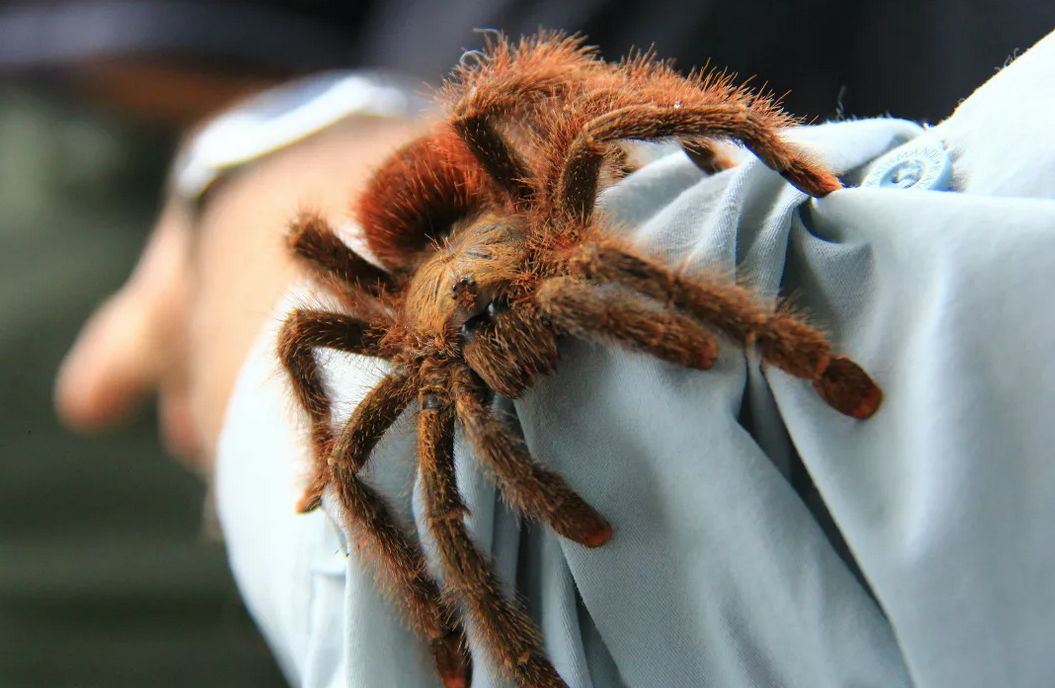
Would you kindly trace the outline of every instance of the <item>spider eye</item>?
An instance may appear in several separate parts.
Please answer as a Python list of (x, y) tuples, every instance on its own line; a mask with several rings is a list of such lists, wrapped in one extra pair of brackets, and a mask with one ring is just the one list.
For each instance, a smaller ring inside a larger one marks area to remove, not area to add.
[(470, 277), (463, 277), (451, 287), (451, 293), (456, 296), (463, 291), (475, 289), (476, 283), (475, 278)]

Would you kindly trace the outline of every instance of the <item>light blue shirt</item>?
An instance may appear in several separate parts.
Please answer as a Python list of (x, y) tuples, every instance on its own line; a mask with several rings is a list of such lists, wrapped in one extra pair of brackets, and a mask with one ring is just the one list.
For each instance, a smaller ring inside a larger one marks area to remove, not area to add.
[[(850, 420), (826, 406), (807, 383), (791, 378), (727, 339), (713, 371), (691, 371), (617, 348), (566, 340), (557, 374), (542, 379), (513, 407), (534, 458), (556, 469), (613, 523), (616, 536), (603, 548), (588, 551), (533, 524), (518, 525), (462, 443), (457, 444), (458, 475), (472, 513), (471, 530), (502, 573), (526, 595), (557, 669), (573, 688), (731, 687), (881, 687), (955, 688), (1052, 685), (1055, 675), (1055, 211), (1055, 37), (1049, 37), (995, 76), (942, 124), (930, 129), (894, 118), (832, 123), (791, 133), (852, 186), (885, 177), (887, 185), (850, 188), (809, 200), (749, 155), (736, 168), (707, 178), (679, 153), (662, 157), (609, 190), (601, 201), (610, 223), (671, 263), (747, 277), (765, 299), (787, 295), (875, 378), (886, 394), (882, 409), (868, 421)], [(410, 688), (438, 685), (427, 652), (373, 588), (372, 576), (354, 554), (347, 556), (327, 514), (296, 516), (292, 510), (307, 463), (304, 429), (275, 361), (272, 326), (242, 371), (219, 448), (217, 491), (233, 567), (248, 603), (294, 685)], [(368, 475), (413, 519), (414, 446), (413, 423), (402, 423), (375, 454)], [(383, 373), (377, 361), (332, 355), (330, 382), (344, 415)], [(478, 651), (473, 688), (503, 686)]]

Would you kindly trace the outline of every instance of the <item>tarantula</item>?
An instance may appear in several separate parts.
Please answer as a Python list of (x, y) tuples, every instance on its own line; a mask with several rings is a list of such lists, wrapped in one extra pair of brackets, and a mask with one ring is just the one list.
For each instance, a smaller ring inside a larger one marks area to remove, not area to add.
[[(543, 521), (558, 534), (590, 548), (604, 545), (613, 534), (610, 524), (557, 474), (533, 462), (522, 440), (491, 413), (493, 394), (516, 399), (540, 376), (556, 370), (559, 338), (565, 335), (614, 343), (692, 368), (708, 370), (719, 352), (712, 328), (761, 352), (762, 360), (810, 383), (833, 409), (855, 418), (868, 418), (879, 406), (882, 392), (856, 363), (834, 353), (825, 338), (793, 313), (764, 305), (738, 284), (672, 269), (604, 232), (594, 206), (599, 191), (626, 173), (621, 141), (677, 139), (699, 160), (714, 161), (712, 139), (736, 139), (802, 191), (820, 197), (840, 187), (839, 181), (779, 136), (779, 130), (796, 123), (771, 100), (735, 85), (727, 75), (679, 74), (646, 52), (614, 65), (603, 62), (577, 38), (545, 35), (515, 43), (498, 36), (473, 63), (460, 66), (440, 93), (449, 117), (424, 136), (399, 149), (374, 175), (355, 209), (368, 247), (383, 270), (349, 249), (319, 215), (302, 215), (290, 228), (290, 248), (342, 302), (346, 312), (294, 310), (280, 334), (279, 355), (311, 424), (315, 474), (298, 508), (317, 508), (329, 485), (362, 552), (373, 560), (380, 588), (403, 604), (408, 624), (429, 641), (440, 676), (448, 688), (469, 685), (470, 663), (456, 612), (477, 633), (484, 648), (521, 688), (566, 686), (543, 652), (539, 633), (521, 604), (507, 596), (491, 563), (475, 546), (463, 521), (468, 511), (456, 485), (453, 455), (454, 427), (459, 422), (478, 462), (492, 473), (507, 501), (525, 515)], [(443, 574), (443, 590), (429, 575), (421, 547), (359, 473), (386, 431), (416, 401), (418, 455), (425, 515)], [(386, 359), (391, 369), (338, 430), (331, 427), (330, 407), (314, 355), (321, 347)]]

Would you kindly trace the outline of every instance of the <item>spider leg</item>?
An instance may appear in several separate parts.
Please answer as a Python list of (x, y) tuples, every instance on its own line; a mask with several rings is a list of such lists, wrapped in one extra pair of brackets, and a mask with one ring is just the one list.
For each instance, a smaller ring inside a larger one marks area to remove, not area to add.
[(786, 311), (773, 312), (759, 305), (751, 293), (738, 285), (716, 281), (705, 282), (699, 279), (687, 279), (657, 262), (640, 256), (617, 242), (609, 241), (583, 246), (569, 263), (573, 270), (590, 278), (618, 283), (685, 311), (702, 322), (713, 325), (740, 341), (757, 343), (764, 360), (792, 375), (812, 382), (816, 390), (831, 407), (844, 414), (859, 419), (869, 418), (877, 410), (882, 400), (882, 391), (860, 366), (845, 356), (834, 355), (827, 339), (798, 316)]
[(529, 175), (527, 165), (523, 158), (513, 150), (493, 125), (491, 112), (468, 107), (465, 112), (453, 118), (451, 124), (456, 132), (464, 141), (474, 156), (484, 168), (515, 201), (523, 201), (531, 196), (531, 186), (525, 181)]
[(335, 231), (323, 217), (316, 213), (301, 213), (290, 225), (287, 235), (287, 244), (295, 255), (306, 264), (315, 276), (334, 287), (339, 294), (357, 303), (364, 300), (371, 302), (382, 293), (394, 291), (397, 287), (391, 276), (356, 253), (341, 240)]
[(423, 366), (424, 384), (419, 391), (420, 407), (418, 422), (418, 458), (429, 530), (435, 541), (444, 576), (444, 587), (465, 607), (469, 619), (479, 631), (485, 646), (495, 653), (500, 666), (520, 688), (568, 688), (543, 653), (540, 634), (522, 605), (504, 595), (502, 582), (485, 556), (477, 549), (464, 523), (464, 517), (468, 512), (457, 487), (454, 463), (454, 415), (447, 371), (435, 364), (429, 371)]
[(529, 302), (521, 302), (497, 312), (491, 325), (468, 333), (466, 342), (463, 346), (463, 357), (472, 368), (493, 390), (509, 398), (517, 398), (530, 384), (535, 377), (548, 374), (555, 370), (558, 354), (556, 337), (551, 327), (538, 317), (537, 309)]
[(736, 162), (723, 152), (714, 142), (703, 139), (686, 140), (682, 145), (682, 149), (694, 164), (701, 170), (708, 174), (714, 174), (736, 166)]
[(710, 369), (718, 354), (718, 341), (697, 321), (679, 313), (650, 307), (650, 300), (635, 292), (621, 289), (611, 290), (573, 277), (554, 277), (542, 283), (537, 295), (538, 304), (547, 316), (574, 336), (585, 339), (613, 339), (630, 348), (643, 351), (663, 360), (697, 369)]
[(492, 471), (499, 481), (504, 495), (514, 508), (532, 517), (545, 521), (558, 534), (589, 547), (600, 547), (612, 537), (611, 525), (557, 474), (540, 466), (532, 460), (524, 443), (493, 415), (487, 402), (487, 387), (468, 366), (457, 366), (452, 373), (455, 409), (470, 442), (475, 447), (477, 458)]
[(571, 218), (590, 219), (596, 198), (599, 174), (609, 144), (620, 139), (653, 140), (674, 137), (698, 138), (703, 136), (726, 137), (739, 140), (765, 163), (802, 191), (813, 196), (821, 197), (842, 187), (837, 179), (790, 144), (783, 141), (767, 117), (737, 103), (717, 103), (712, 105), (684, 106), (630, 105), (594, 118), (586, 123), (568, 150), (567, 161), (558, 181), (557, 199), (560, 209)]
[(329, 479), (360, 545), (375, 561), (375, 574), (381, 589), (403, 606), (411, 627), (429, 640), (435, 662), (446, 688), (464, 688), (468, 685), (470, 669), (465, 652), (466, 647), (461, 629), (450, 624), (450, 614), (441, 600), (438, 585), (427, 573), (426, 563), (418, 543), (409, 538), (382, 497), (357, 476), (386, 431), (399, 417), (415, 396), (416, 378), (400, 373), (390, 373), (359, 404), (335, 440), (329, 458)]
[(555, 108), (557, 104), (570, 101), (573, 93), (585, 87), (589, 80), (601, 71), (603, 64), (591, 49), (584, 47), (582, 38), (544, 33), (533, 39), (524, 39), (516, 46), (503, 36), (489, 42), (489, 56), (476, 65), (457, 70), (455, 80), (447, 83), (447, 100), (452, 101), (451, 122), (481, 164), (517, 202), (531, 198), (532, 188), (527, 180), (530, 173), (527, 163), (505, 140), (494, 125), (500, 119), (519, 119), (519, 123), (531, 122), (524, 114), (534, 111)]
[(333, 437), (330, 421), (330, 405), (314, 355), (314, 348), (328, 348), (346, 352), (375, 356), (384, 356), (370, 336), (370, 328), (368, 324), (351, 316), (329, 312), (297, 309), (290, 314), (283, 326), (278, 339), (278, 352), (280, 361), (291, 379), (294, 392), (300, 405), (308, 413), (315, 465), (314, 476), (298, 505), (299, 511), (310, 511), (318, 507), (322, 492), (329, 479), (326, 461), (331, 452)]
[(318, 508), (325, 485), (332, 484), (352, 530), (359, 535), (359, 543), (375, 561), (375, 573), (381, 588), (402, 605), (412, 628), (428, 639), (436, 666), (446, 688), (466, 688), (471, 672), (460, 627), (452, 627), (435, 582), (429, 577), (420, 547), (404, 532), (381, 495), (357, 477), (379, 440), (413, 399), (415, 379), (402, 373), (390, 373), (362, 400), (335, 439), (330, 424), (330, 406), (313, 353), (315, 346), (355, 353), (377, 355), (370, 344), (365, 323), (337, 313), (295, 310), (288, 318), (280, 334), (279, 355), (291, 378), (299, 402), (309, 415), (315, 465), (313, 478), (297, 506), (301, 512)]

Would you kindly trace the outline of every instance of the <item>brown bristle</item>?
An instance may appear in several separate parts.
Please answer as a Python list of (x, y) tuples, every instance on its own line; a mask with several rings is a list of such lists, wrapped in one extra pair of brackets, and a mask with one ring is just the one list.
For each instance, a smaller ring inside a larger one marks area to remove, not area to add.
[(393, 271), (403, 271), (415, 265), (415, 256), (429, 245), (430, 241), (448, 234), (453, 223), (464, 217), (486, 197), (486, 186), (482, 171), (462, 140), (448, 127), (440, 127), (397, 150), (373, 175), (359, 198), (354, 214), (364, 231), (368, 247), (382, 264)]
[(435, 639), (431, 643), (431, 649), (437, 669), (445, 688), (468, 688), (472, 676), (471, 661), (467, 656), (464, 644), (464, 638), (461, 633), (452, 633), (444, 637)]
[(390, 276), (358, 255), (348, 247), (320, 214), (312, 212), (302, 212), (291, 224), (286, 239), (289, 249), (312, 270), (320, 281), (336, 284), (339, 290), (348, 291), (355, 285), (373, 296), (395, 289)]
[[(486, 58), (464, 61), (450, 76), (439, 93), (439, 98), (455, 116), (465, 115), (467, 111), (518, 114), (529, 112), (550, 98), (558, 98), (567, 101), (589, 80), (603, 74), (608, 68), (594, 48), (587, 45), (584, 37), (577, 35), (569, 36), (561, 32), (542, 32), (537, 35), (514, 41), (502, 35), (487, 38)], [(478, 59), (483, 53), (475, 53)]]

